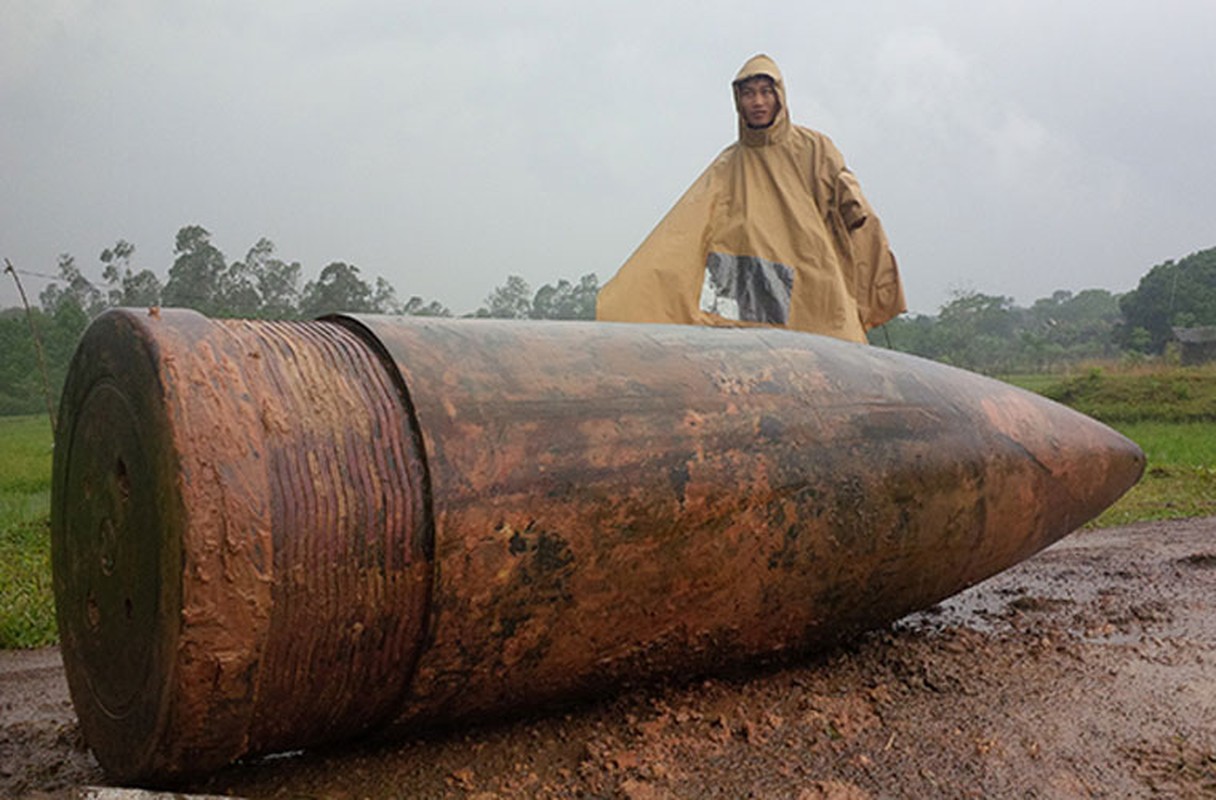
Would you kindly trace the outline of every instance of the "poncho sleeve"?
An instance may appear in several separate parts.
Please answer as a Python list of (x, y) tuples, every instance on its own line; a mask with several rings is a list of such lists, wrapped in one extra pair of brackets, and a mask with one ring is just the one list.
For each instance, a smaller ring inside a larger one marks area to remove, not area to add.
[(866, 198), (855, 176), (847, 167), (843, 156), (828, 136), (817, 134), (816, 162), (812, 167), (815, 178), (813, 189), (825, 213), (854, 295), (862, 325), (867, 329), (879, 326), (906, 310), (906, 303), (897, 264), (881, 222)]
[(846, 169), (839, 173), (837, 181), (837, 194), (850, 246), (856, 298), (862, 323), (867, 329), (879, 326), (906, 310), (906, 303), (896, 260), (890, 249), (887, 237), (881, 223), (866, 199), (855, 176)]

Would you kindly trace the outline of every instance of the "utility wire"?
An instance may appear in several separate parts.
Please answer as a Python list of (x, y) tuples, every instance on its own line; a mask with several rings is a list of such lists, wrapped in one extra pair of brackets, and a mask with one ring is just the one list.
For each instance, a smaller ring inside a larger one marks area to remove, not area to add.
[(6, 271), (10, 271), (14, 273), (33, 277), (37, 277), (55, 281), (62, 281), (63, 277), (50, 275), (44, 273), (15, 268), (9, 263), (8, 259), (5, 259), (6, 266)]

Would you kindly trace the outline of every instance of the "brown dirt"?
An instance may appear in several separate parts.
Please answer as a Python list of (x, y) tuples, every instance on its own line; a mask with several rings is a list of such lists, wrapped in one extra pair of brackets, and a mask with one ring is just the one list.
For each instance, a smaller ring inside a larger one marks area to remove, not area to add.
[[(1036, 557), (930, 610), (819, 655), (734, 676), (635, 688), (598, 702), (483, 727), (435, 733), (405, 743), (367, 744), (264, 759), (176, 787), (181, 792), (262, 797), (380, 798), (615, 797), (627, 798), (742, 797), (850, 800), (892, 797), (1216, 797), (1216, 517), (1077, 533)], [(0, 797), (71, 797), (73, 786), (107, 784), (81, 741), (56, 650), (0, 653)]]

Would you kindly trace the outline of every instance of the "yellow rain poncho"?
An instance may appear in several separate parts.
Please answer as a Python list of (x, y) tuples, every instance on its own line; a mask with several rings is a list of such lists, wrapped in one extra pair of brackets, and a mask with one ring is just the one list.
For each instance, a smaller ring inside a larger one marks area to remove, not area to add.
[(774, 61), (761, 54), (749, 60), (735, 79), (735, 105), (739, 111), (739, 82), (763, 74), (773, 79), (780, 107), (772, 124), (764, 129), (748, 128), (740, 111), (739, 138), (707, 168), (600, 292), (597, 301), (598, 320), (739, 326), (754, 325), (781, 326), (864, 343), (867, 329), (884, 323), (906, 309), (897, 266), (880, 223), (834, 144), (824, 134), (790, 123), (783, 80)]

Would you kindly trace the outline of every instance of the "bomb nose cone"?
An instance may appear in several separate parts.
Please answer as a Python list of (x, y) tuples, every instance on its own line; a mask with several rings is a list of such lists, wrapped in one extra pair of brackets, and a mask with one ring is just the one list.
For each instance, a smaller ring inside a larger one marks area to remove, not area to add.
[(1012, 446), (1024, 449), (1027, 462), (1041, 469), (1045, 478), (1040, 501), (1050, 505), (1056, 527), (1069, 531), (1096, 516), (1137, 482), (1143, 474), (1146, 460), (1141, 447), (1103, 423), (1034, 394), (1011, 388), (1007, 393), (997, 393), (982, 400), (981, 406), (994, 433), (1008, 440)]
[(1076, 424), (1066, 447), (1076, 448), (1057, 473), (1063, 483), (1072, 519), (1061, 519), (1060, 528), (1072, 530), (1097, 516), (1116, 501), (1140, 480), (1146, 467), (1146, 457), (1139, 445), (1112, 429), (1087, 417)]

